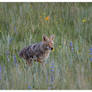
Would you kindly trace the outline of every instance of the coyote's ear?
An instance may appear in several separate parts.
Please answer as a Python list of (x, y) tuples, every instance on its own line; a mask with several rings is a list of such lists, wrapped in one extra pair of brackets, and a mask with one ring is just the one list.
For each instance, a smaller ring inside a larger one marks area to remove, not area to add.
[(43, 35), (42, 38), (43, 41), (47, 41), (48, 39), (49, 38), (45, 35)]
[(50, 40), (54, 40), (55, 36), (53, 35), (51, 35), (50, 38)]

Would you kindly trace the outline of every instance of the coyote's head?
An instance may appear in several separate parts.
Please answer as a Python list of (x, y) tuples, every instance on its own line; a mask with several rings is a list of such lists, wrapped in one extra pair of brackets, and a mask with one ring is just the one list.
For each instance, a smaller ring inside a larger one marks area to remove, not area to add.
[(45, 35), (42, 36), (43, 48), (46, 50), (53, 50), (54, 46), (54, 41), (53, 41), (55, 37), (56, 36), (52, 35), (49, 37), (48, 37)]

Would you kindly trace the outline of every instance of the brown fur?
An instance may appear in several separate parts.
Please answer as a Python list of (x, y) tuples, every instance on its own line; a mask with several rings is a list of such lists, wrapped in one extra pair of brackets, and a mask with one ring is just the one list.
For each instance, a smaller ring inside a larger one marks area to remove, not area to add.
[(46, 37), (48, 36), (43, 35), (42, 40), (41, 42), (33, 44), (29, 46), (24, 48), (20, 51), (19, 56), (25, 59), (27, 64), (31, 65), (32, 63), (32, 61), (36, 61), (42, 63), (43, 63), (43, 61), (47, 58), (48, 58), (49, 55), (51, 50), (53, 49), (53, 46), (54, 42), (53, 44), (54, 36), (55, 35), (50, 36), (50, 38)]

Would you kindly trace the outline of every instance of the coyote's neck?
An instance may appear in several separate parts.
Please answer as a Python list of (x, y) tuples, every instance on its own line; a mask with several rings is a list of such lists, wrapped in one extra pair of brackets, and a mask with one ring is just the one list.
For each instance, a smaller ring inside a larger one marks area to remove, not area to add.
[(42, 42), (40, 46), (40, 50), (44, 53), (49, 52), (51, 51), (48, 49), (46, 49), (46, 48), (43, 42)]

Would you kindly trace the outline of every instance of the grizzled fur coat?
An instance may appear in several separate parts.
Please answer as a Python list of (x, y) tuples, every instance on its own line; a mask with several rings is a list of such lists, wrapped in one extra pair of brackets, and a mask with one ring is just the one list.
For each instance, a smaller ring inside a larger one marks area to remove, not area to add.
[(51, 35), (49, 39), (47, 36), (43, 35), (42, 37), (42, 41), (38, 43), (36, 43), (22, 49), (19, 53), (19, 55), (20, 57), (25, 59), (27, 64), (32, 65), (32, 61), (36, 61), (42, 63), (43, 63), (44, 60), (47, 59), (51, 51), (52, 50), (53, 50), (54, 41), (53, 43), (54, 38), (54, 35)]

